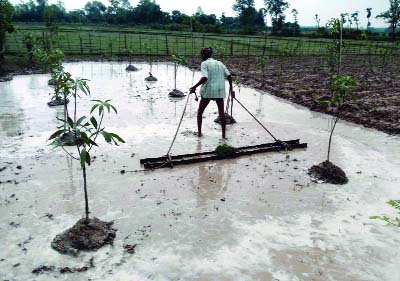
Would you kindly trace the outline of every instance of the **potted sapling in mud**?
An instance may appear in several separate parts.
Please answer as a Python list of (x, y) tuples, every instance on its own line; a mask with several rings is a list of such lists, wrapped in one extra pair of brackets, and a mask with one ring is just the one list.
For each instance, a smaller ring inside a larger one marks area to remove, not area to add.
[(169, 94), (170, 97), (180, 98), (185, 96), (183, 92), (177, 89), (177, 75), (178, 67), (179, 65), (186, 66), (188, 65), (188, 63), (184, 56), (177, 56), (173, 55), (172, 58), (173, 58), (174, 66), (174, 88)]
[(332, 90), (333, 94), (330, 100), (324, 100), (320, 102), (324, 104), (333, 108), (334, 110), (334, 114), (333, 125), (330, 132), (329, 140), (328, 145), (327, 160), (317, 165), (312, 166), (309, 170), (309, 174), (313, 177), (324, 182), (334, 184), (345, 184), (349, 181), (344, 171), (339, 167), (333, 164), (330, 160), (331, 148), (334, 131), (341, 116), (340, 116), (343, 106), (347, 104), (350, 100), (354, 100), (355, 96), (354, 92), (356, 85), (356, 81), (350, 76), (340, 75), (335, 77), (332, 83)]
[(65, 105), (70, 101), (66, 98), (62, 98), (61, 91), (59, 87), (56, 82), (58, 77), (63, 70), (62, 62), (64, 58), (64, 54), (61, 50), (57, 49), (53, 49), (47, 52), (43, 50), (39, 49), (34, 49), (33, 54), (34, 60), (37, 62), (44, 72), (50, 72), (51, 78), (48, 82), (48, 85), (54, 86), (54, 91), (55, 92), (51, 93), (52, 97), (50, 102), (47, 103), (51, 107)]
[(128, 54), (129, 62), (126, 68), (126, 71), (131, 72), (138, 71), (139, 69), (133, 65), (132, 66), (132, 61), (133, 51), (129, 49), (126, 50)]
[(151, 48), (146, 44), (142, 44), (143, 48), (144, 49), (145, 49), (147, 54), (146, 59), (148, 62), (150, 66), (149, 72), (149, 76), (144, 79), (145, 81), (150, 82), (155, 82), (159, 80), (152, 74), (153, 72), (153, 63), (151, 53)]
[[(233, 116), (233, 99), (229, 92), (229, 95), (227, 99), (227, 102), (225, 112), (225, 117), (226, 123), (227, 125), (231, 125), (237, 123), (237, 122)], [(239, 93), (240, 93), (241, 85), (240, 81), (238, 77), (234, 77), (233, 79), (233, 83), (234, 87), (238, 88)], [(214, 121), (216, 123), (220, 124), (221, 122), (219, 115)]]
[[(70, 117), (66, 120), (67, 128), (62, 127), (55, 132), (49, 138), (56, 147), (60, 147), (73, 159), (77, 160), (80, 164), (83, 179), (83, 183), (85, 216), (81, 219), (73, 226), (55, 237), (51, 243), (52, 248), (63, 254), (78, 255), (81, 250), (85, 251), (96, 250), (108, 244), (112, 244), (116, 234), (116, 229), (113, 228), (113, 222), (106, 222), (94, 217), (90, 218), (87, 177), (87, 167), (92, 164), (91, 152), (94, 147), (98, 147), (98, 137), (102, 136), (107, 143), (117, 145), (125, 142), (121, 137), (114, 133), (106, 131), (103, 122), (105, 114), (113, 111), (117, 114), (116, 108), (110, 104), (110, 100), (102, 101), (96, 100), (89, 114), (93, 114), (90, 118), (83, 116), (78, 118), (75, 122)], [(80, 140), (75, 144), (76, 152), (67, 151), (60, 142), (56, 141), (59, 136), (68, 132), (71, 131), (75, 134), (75, 138)], [(94, 112), (98, 112), (97, 117), (94, 116)]]
[[(74, 80), (69, 72), (60, 72), (56, 79), (57, 90), (58, 88), (64, 97), (64, 101), (70, 95), (73, 99), (74, 103), (73, 114), (73, 122), (76, 123), (77, 121), (77, 98), (81, 96), (79, 96), (79, 91), (86, 95), (90, 95), (90, 91), (89, 87), (87, 83), (88, 79), (82, 79), (78, 78)], [(62, 119), (63, 123), (64, 123), (63, 128), (65, 132), (58, 137), (57, 141), (59, 141), (60, 145), (69, 146), (73, 146), (79, 143), (80, 139), (76, 138), (76, 134), (68, 125), (67, 119), (70, 117), (67, 102), (64, 105), (64, 119)]]

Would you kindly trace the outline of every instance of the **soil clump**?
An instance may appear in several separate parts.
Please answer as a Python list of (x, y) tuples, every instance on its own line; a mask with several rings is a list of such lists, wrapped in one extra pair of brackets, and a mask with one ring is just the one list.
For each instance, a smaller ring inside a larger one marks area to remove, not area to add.
[(134, 72), (132, 71), (136, 71), (140, 70), (136, 67), (130, 64), (126, 67), (126, 71), (132, 72), (130, 71)]
[[(229, 125), (231, 125), (237, 123), (237, 122), (232, 116), (227, 113), (225, 113), (226, 124)], [(221, 121), (219, 116), (213, 121), (216, 123), (221, 124)]]
[(344, 171), (339, 167), (328, 161), (325, 161), (317, 165), (312, 166), (309, 170), (309, 174), (313, 177), (324, 182), (334, 184), (342, 185), (348, 183), (348, 179)]
[(54, 107), (64, 105), (65, 105), (65, 101), (68, 105), (69, 101), (67, 98), (66, 102), (63, 98), (60, 97), (58, 97), (54, 99), (47, 103), (49, 105), (47, 106)]
[(177, 89), (175, 89), (169, 93), (170, 98), (171, 97), (180, 98), (185, 96), (185, 94), (181, 91)]
[(92, 218), (88, 222), (84, 219), (79, 220), (73, 227), (56, 236), (51, 243), (52, 248), (61, 253), (77, 256), (81, 250), (88, 251), (96, 250), (108, 244), (112, 244), (116, 236), (116, 229), (112, 229), (113, 222), (104, 222), (96, 218)]

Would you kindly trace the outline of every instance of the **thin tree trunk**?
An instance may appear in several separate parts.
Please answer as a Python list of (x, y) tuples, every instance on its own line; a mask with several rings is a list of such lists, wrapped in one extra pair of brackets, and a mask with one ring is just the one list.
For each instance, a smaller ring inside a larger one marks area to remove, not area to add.
[(177, 87), (176, 84), (177, 86), (177, 80), (176, 82), (177, 78), (177, 65), (175, 62), (174, 69), (174, 77), (175, 83), (174, 81), (175, 85), (174, 83), (174, 88), (176, 91)]
[(74, 125), (76, 129), (76, 123), (77, 109), (77, 91), (75, 88), (74, 99), (74, 123), (75, 125)]
[(332, 129), (330, 135), (328, 146), (327, 160), (329, 163), (330, 159), (331, 143), (332, 143), (333, 133), (337, 124), (339, 120), (339, 116), (336, 116), (336, 117), (333, 128)]
[(89, 222), (89, 213), (90, 215), (89, 208), (88, 198), (87, 185), (86, 167), (85, 163), (82, 167), (83, 177), (84, 183), (84, 187), (85, 205), (85, 214), (86, 222)]

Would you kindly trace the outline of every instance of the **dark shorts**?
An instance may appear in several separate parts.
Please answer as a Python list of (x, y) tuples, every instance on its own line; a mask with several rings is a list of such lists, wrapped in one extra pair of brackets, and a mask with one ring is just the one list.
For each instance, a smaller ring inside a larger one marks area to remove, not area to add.
[(223, 102), (223, 98), (205, 98), (201, 97), (202, 100), (209, 101), (217, 101), (215, 102), (222, 100)]

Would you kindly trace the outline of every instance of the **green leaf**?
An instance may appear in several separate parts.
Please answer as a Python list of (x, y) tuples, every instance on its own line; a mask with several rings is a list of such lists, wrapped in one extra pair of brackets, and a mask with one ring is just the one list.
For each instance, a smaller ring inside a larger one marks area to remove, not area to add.
[(68, 116), (67, 121), (68, 125), (72, 128), (74, 128), (74, 124), (73, 120), (69, 117)]
[(374, 219), (379, 219), (382, 217), (378, 216), (371, 216), (368, 218), (372, 219), (376, 220)]
[(100, 104), (95, 104), (92, 108), (90, 112), (91, 115), (92, 113), (96, 108), (100, 106)]
[(112, 142), (112, 138), (110, 134), (108, 132), (104, 131), (102, 131), (101, 134), (102, 134), (104, 138), (107, 143), (111, 143)]
[(118, 135), (114, 133), (108, 133), (110, 134), (112, 138), (116, 138), (119, 142), (124, 143), (126, 142)]
[(114, 106), (110, 104), (111, 108), (113, 109), (116, 114), (118, 114), (117, 110)]
[(82, 123), (81, 122), (87, 117), (83, 116), (79, 118), (76, 123), (76, 126), (78, 126)]
[(85, 149), (83, 149), (80, 154), (80, 162), (82, 167), (84, 167), (86, 162), (87, 162), (87, 156), (88, 154)]
[(54, 139), (59, 136), (66, 131), (64, 129), (60, 129), (62, 130), (59, 130), (55, 132), (50, 136), (48, 140), (50, 140)]
[(90, 121), (95, 128), (97, 129), (98, 124), (96, 119), (93, 115), (90, 119)]

